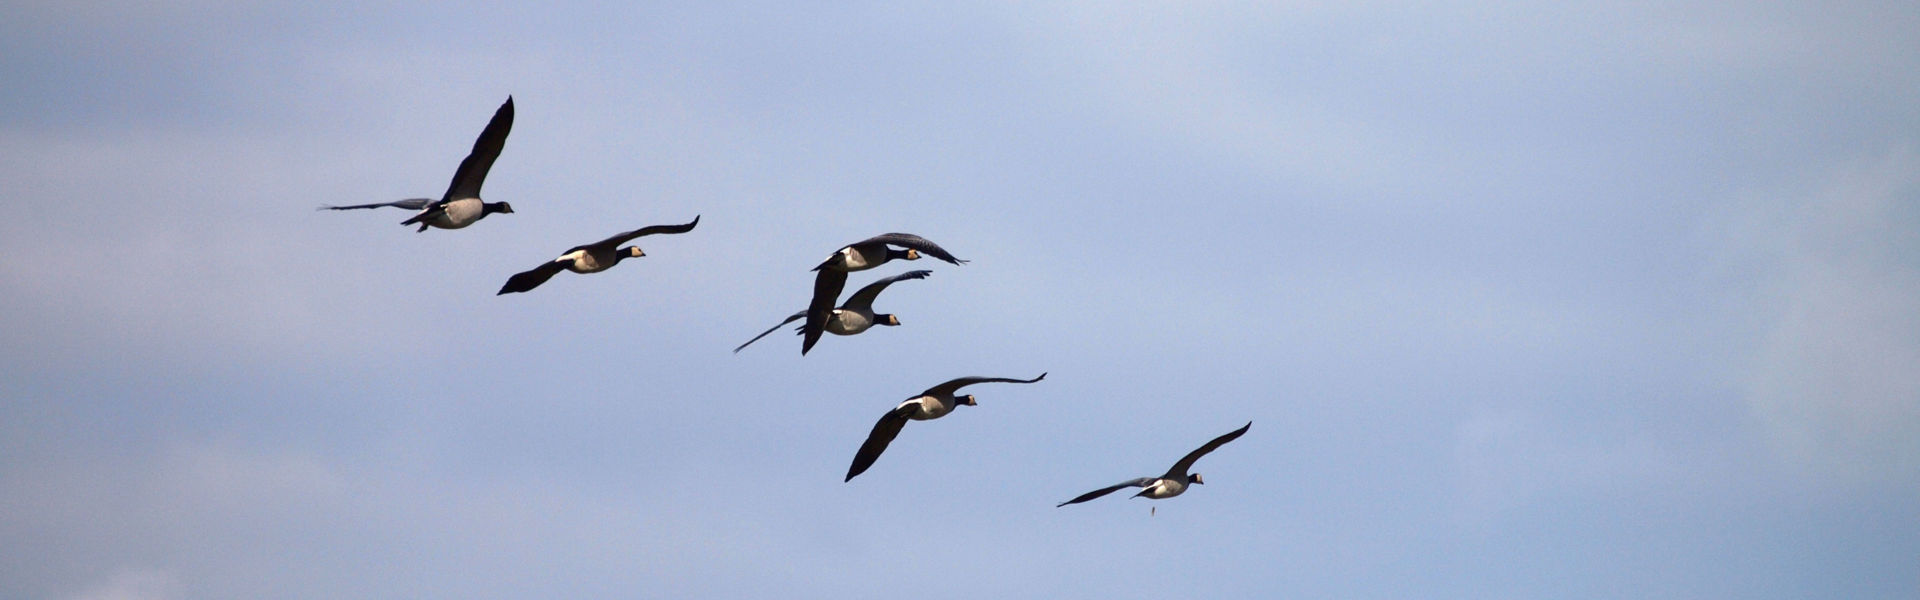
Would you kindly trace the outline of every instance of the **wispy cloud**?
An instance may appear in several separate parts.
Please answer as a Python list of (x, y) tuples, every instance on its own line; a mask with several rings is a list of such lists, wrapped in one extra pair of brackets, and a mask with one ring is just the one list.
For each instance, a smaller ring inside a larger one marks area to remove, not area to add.
[(175, 576), (167, 570), (146, 568), (131, 568), (116, 572), (103, 581), (91, 585), (81, 592), (73, 596), (71, 600), (170, 600), (184, 597), (178, 594), (179, 586)]
[(1761, 298), (1763, 321), (1742, 386), (1757, 416), (1765, 423), (1785, 457), (1811, 470), (1857, 480), (1908, 476), (1920, 467), (1920, 311), (1920, 193), (1920, 156), (1912, 147), (1902, 147), (1840, 167), (1815, 189), (1767, 207), (1740, 233), (1754, 259), (1749, 266)]

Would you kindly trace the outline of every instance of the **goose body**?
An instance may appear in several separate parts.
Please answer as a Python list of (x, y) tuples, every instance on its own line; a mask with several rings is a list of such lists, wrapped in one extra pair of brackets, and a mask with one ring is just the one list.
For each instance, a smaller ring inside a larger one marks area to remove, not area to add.
[(936, 419), (951, 413), (962, 403), (961, 399), (949, 397), (945, 398), (934, 396), (923, 396), (905, 401), (895, 407), (895, 412), (899, 414), (906, 419), (920, 421)]
[(936, 419), (951, 413), (960, 405), (978, 406), (974, 395), (956, 395), (959, 389), (973, 384), (994, 382), (1009, 383), (1033, 383), (1043, 380), (1046, 372), (1032, 379), (1021, 379), (986, 377), (964, 377), (951, 380), (927, 389), (917, 396), (902, 402), (881, 417), (857, 452), (843, 481), (849, 481), (871, 467), (909, 420), (923, 421)]
[[(830, 315), (825, 325), (825, 332), (843, 336), (856, 335), (869, 329), (876, 324), (876, 316), (870, 311), (859, 311), (844, 309), (834, 309)], [(898, 325), (898, 319), (889, 315), (888, 325)]]
[[(1168, 478), (1162, 477), (1155, 480), (1135, 496), (1138, 497), (1146, 497), (1150, 499), (1162, 499), (1177, 496), (1186, 491), (1190, 484), (1177, 478)], [(1198, 478), (1193, 481), (1198, 482)]]
[[(473, 224), (489, 213), (484, 202), (479, 197), (451, 200), (439, 205), (438, 210), (426, 209), (404, 224), (419, 223), (422, 231), (429, 226), (442, 229), (461, 229)], [(503, 212), (512, 212), (509, 208)]]
[[(552, 262), (564, 263), (566, 270), (580, 274), (588, 274), (600, 272), (611, 268), (626, 256), (608, 249), (578, 248), (560, 256)], [(645, 254), (632, 254), (634, 258)]]
[(1194, 463), (1203, 456), (1245, 434), (1250, 429), (1251, 421), (1241, 428), (1217, 437), (1186, 455), (1163, 475), (1159, 477), (1143, 477), (1125, 481), (1086, 493), (1057, 505), (1061, 506), (1088, 501), (1127, 487), (1139, 487), (1144, 488), (1133, 497), (1146, 497), (1150, 499), (1162, 499), (1174, 497), (1184, 493), (1192, 484), (1205, 484), (1199, 473), (1189, 473)]

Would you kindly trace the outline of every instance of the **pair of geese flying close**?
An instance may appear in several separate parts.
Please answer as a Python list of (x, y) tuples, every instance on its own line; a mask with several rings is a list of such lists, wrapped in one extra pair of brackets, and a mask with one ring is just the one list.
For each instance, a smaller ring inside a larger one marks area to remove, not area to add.
[[(895, 282), (913, 279), (924, 279), (932, 273), (928, 270), (914, 270), (876, 281), (862, 288), (849, 297), (845, 304), (831, 310), (823, 325), (822, 330), (844, 336), (857, 335), (876, 325), (897, 326), (901, 323), (896, 315), (873, 312), (872, 303), (882, 291)], [(809, 315), (809, 311), (801, 311), (791, 315), (779, 323), (732, 350), (737, 353), (749, 345), (784, 326)], [(803, 325), (799, 333), (804, 333), (807, 325)], [(803, 347), (803, 356), (808, 348)]]
[(887, 233), (843, 247), (813, 269), (816, 273), (814, 292), (807, 309), (794, 314), (734, 349), (736, 353), (783, 326), (805, 318), (799, 332), (803, 335), (802, 355), (806, 354), (825, 333), (847, 336), (861, 333), (876, 325), (897, 326), (901, 323), (896, 315), (874, 312), (872, 304), (879, 294), (893, 283), (910, 279), (924, 279), (932, 273), (927, 270), (916, 270), (881, 279), (861, 288), (836, 307), (850, 272), (871, 269), (892, 260), (917, 260), (924, 254), (957, 265), (966, 263), (931, 241), (916, 235), (901, 233)]
[[(963, 377), (944, 382), (902, 402), (882, 415), (856, 453), (843, 481), (848, 481), (865, 472), (873, 465), (910, 420), (933, 420), (950, 414), (959, 406), (978, 406), (973, 394), (959, 395), (958, 391), (963, 387), (984, 383), (1013, 383), (1030, 384), (1044, 380), (1047, 372), (1031, 379), (988, 377)], [(1250, 421), (1240, 428), (1215, 438), (1184, 456), (1161, 476), (1135, 478), (1086, 493), (1055, 506), (1062, 507), (1095, 499), (1127, 487), (1145, 488), (1134, 496), (1161, 499), (1178, 496), (1195, 484), (1204, 484), (1202, 474), (1189, 472), (1199, 459), (1245, 434), (1252, 427)]]
[[(897, 316), (872, 312), (872, 302), (892, 282), (925, 278), (932, 272), (919, 269), (879, 280), (856, 291), (845, 304), (835, 307), (850, 272), (870, 269), (895, 259), (918, 260), (923, 253), (955, 265), (967, 263), (927, 239), (913, 234), (887, 233), (843, 247), (812, 270), (817, 271), (814, 292), (809, 307), (734, 349), (735, 353), (780, 327), (802, 318), (803, 356), (826, 332), (852, 336), (879, 324), (899, 326)], [(489, 214), (515, 212), (507, 202), (484, 202), (479, 195), (486, 176), (503, 148), (515, 115), (511, 96), (498, 109), (456, 171), (445, 193), (438, 201), (424, 198), (345, 206), (322, 205), (321, 210), (348, 210), (393, 207), (419, 211), (401, 225), (418, 225), (417, 232), (430, 228), (459, 229), (472, 225)], [(930, 420), (945, 416), (961, 405), (977, 406), (974, 395), (957, 396), (958, 389), (980, 383), (1035, 383), (1045, 378), (1045, 373), (1032, 379), (965, 377), (938, 384), (882, 415), (856, 454), (846, 476), (846, 482), (869, 469), (910, 420)], [(585, 274), (607, 270), (626, 258), (646, 256), (638, 246), (620, 246), (641, 236), (689, 232), (700, 222), (698, 217), (684, 225), (657, 225), (624, 232), (594, 243), (573, 247), (556, 259), (510, 277), (497, 294), (524, 292), (534, 289), (562, 270)], [(1083, 494), (1058, 506), (1088, 501), (1127, 487), (1145, 488), (1134, 496), (1161, 499), (1180, 495), (1192, 484), (1204, 484), (1200, 473), (1187, 473), (1198, 459), (1247, 432), (1252, 423), (1216, 438), (1185, 456), (1162, 476), (1133, 479)]]
[[(419, 211), (401, 224), (418, 226), (417, 232), (428, 228), (457, 229), (466, 227), (493, 213), (513, 214), (514, 210), (507, 202), (484, 202), (480, 196), (481, 187), (491, 167), (503, 149), (514, 119), (514, 105), (511, 96), (498, 109), (476, 141), (470, 153), (461, 163), (441, 199), (415, 198), (388, 202), (344, 206), (322, 205), (321, 210), (346, 210), (394, 207)], [(639, 246), (619, 246), (645, 235), (684, 233), (692, 230), (700, 220), (697, 215), (692, 222), (682, 225), (656, 225), (621, 233), (595, 243), (573, 247), (559, 257), (540, 266), (514, 275), (505, 283), (497, 295), (532, 290), (563, 270), (586, 274), (607, 270), (626, 258), (646, 256)]]
[[(955, 265), (961, 265), (969, 261), (957, 258), (933, 242), (917, 235), (901, 233), (887, 233), (843, 247), (813, 269), (816, 273), (814, 292), (804, 316), (802, 355), (806, 354), (828, 329), (832, 320), (842, 319), (845, 307), (836, 310), (835, 305), (850, 273), (874, 268), (895, 259), (918, 260), (922, 253)], [(905, 249), (894, 249), (895, 245)]]

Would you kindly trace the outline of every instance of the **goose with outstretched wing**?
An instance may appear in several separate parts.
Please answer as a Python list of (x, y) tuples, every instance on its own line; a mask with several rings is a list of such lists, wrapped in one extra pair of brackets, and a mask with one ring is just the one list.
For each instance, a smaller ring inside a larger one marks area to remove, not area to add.
[(505, 202), (483, 202), (479, 194), (488, 172), (502, 150), (514, 120), (514, 104), (511, 96), (498, 109), (475, 143), (470, 153), (461, 163), (442, 198), (436, 201), (425, 198), (415, 198), (389, 202), (342, 206), (322, 205), (320, 210), (345, 210), (395, 207), (421, 211), (401, 224), (406, 225), (419, 224), (417, 231), (425, 231), (429, 226), (444, 229), (464, 228), (493, 213), (514, 213), (511, 205)]
[(1047, 376), (1044, 372), (1035, 378), (1023, 379), (988, 377), (964, 377), (954, 379), (927, 389), (919, 395), (902, 402), (881, 417), (858, 450), (843, 481), (848, 481), (869, 469), (910, 420), (933, 420), (949, 414), (961, 405), (978, 406), (974, 395), (957, 395), (959, 388), (982, 383), (1035, 383)]
[(1152, 499), (1163, 499), (1180, 495), (1192, 484), (1205, 484), (1199, 473), (1188, 474), (1195, 462), (1205, 455), (1245, 434), (1251, 427), (1250, 420), (1245, 426), (1217, 437), (1184, 456), (1160, 477), (1144, 477), (1121, 482), (1107, 487), (1088, 492), (1068, 501), (1060, 503), (1057, 507), (1088, 501), (1127, 487), (1137, 487), (1146, 488), (1134, 496)]
[(530, 291), (563, 270), (583, 274), (597, 273), (611, 268), (624, 259), (646, 256), (644, 252), (638, 245), (620, 247), (625, 243), (643, 236), (658, 234), (676, 234), (689, 232), (699, 223), (699, 215), (692, 222), (679, 225), (656, 225), (625, 232), (594, 243), (573, 247), (558, 257), (538, 267), (511, 276), (496, 295)]

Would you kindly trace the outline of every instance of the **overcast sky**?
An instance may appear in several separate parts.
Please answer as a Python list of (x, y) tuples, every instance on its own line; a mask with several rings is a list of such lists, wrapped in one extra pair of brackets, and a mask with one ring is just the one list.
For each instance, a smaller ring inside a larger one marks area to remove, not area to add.
[[(1271, 3), (866, 5), (484, 6), (453, 13), (432, 4), (13, 2), (0, 13), (0, 523), (0, 597), (33, 600), (172, 600), (294, 598), (1910, 598), (1920, 586), (1920, 28), (1912, 2), (1724, 3)], [(807, 357), (782, 333), (732, 355), (728, 350), (806, 304), (813, 266), (843, 244), (892, 230), (926, 235), (971, 264), (924, 261), (855, 274), (849, 286), (917, 267), (933, 276), (892, 286), (877, 304), (904, 325), (823, 340)], [(482, 195), (516, 207), (463, 230), (413, 233), (402, 210), (315, 212), (314, 207), (439, 195), (493, 110), (511, 94), (519, 114)], [(1043, 383), (970, 387), (980, 404), (909, 426), (871, 471), (840, 481), (873, 421), (903, 398), (957, 376), (1034, 377)], [(495, 297), (505, 277), (610, 233), (698, 216), (695, 232), (640, 239), (647, 256), (594, 276), (563, 274), (531, 293)], [(1119, 480), (1160, 473), (1188, 450), (1251, 419), (1251, 432), (1199, 462), (1208, 483), (1164, 502), (1115, 496), (1058, 509), (1056, 503)]]

